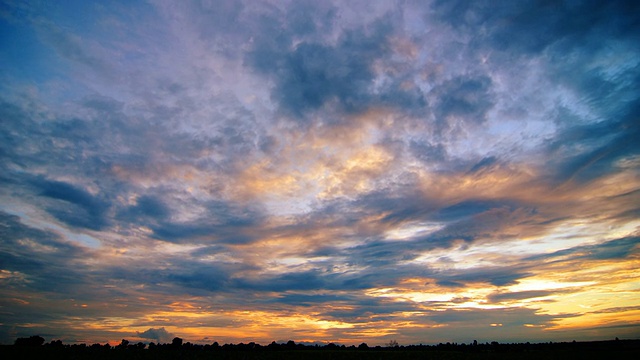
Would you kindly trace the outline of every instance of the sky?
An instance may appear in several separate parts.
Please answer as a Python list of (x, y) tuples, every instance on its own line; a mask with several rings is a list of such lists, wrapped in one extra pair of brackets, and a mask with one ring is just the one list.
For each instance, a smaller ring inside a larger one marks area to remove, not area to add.
[(174, 336), (199, 344), (282, 341), (382, 345), (394, 340), (403, 345), (448, 342), (532, 342), (640, 338), (640, 46), (640, 1), (386, 1), (172, 1), (25, 1), (0, 0), (0, 344), (33, 335), (69, 343), (170, 342)]

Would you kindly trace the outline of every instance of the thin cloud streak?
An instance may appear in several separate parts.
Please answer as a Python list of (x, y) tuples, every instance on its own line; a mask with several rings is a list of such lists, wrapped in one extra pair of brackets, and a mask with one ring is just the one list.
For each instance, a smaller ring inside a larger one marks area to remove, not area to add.
[(0, 172), (0, 343), (36, 334), (65, 342), (169, 341), (174, 335), (198, 343), (295, 341), (377, 345), (395, 339), (402, 344), (482, 341), (534, 341), (625, 338), (640, 336), (638, 303), (639, 185), (640, 153), (637, 116), (640, 103), (637, 5), (620, 2), (538, 3), (530, 0), (507, 5), (484, 1), (376, 2), (200, 1), (154, 1), (147, 3), (5, 4), (0, 18), (1, 43)]

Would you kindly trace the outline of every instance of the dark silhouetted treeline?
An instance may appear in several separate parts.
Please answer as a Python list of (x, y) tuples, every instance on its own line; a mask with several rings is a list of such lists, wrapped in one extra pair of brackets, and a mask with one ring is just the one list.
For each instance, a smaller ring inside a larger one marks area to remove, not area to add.
[(434, 345), (414, 345), (402, 346), (393, 340), (386, 346), (369, 346), (365, 343), (355, 346), (336, 345), (332, 343), (325, 345), (313, 345), (297, 344), (293, 341), (263, 345), (251, 342), (245, 343), (220, 345), (216, 342), (207, 345), (193, 344), (177, 337), (170, 343), (160, 344), (152, 343), (132, 343), (125, 339), (115, 346), (107, 344), (63, 344), (59, 339), (46, 343), (40, 335), (17, 339), (14, 344), (0, 346), (0, 358), (5, 359), (156, 359), (285, 359), (311, 360), (316, 359), (449, 359), (557, 359), (561, 360), (578, 359), (640, 359), (640, 340), (620, 340), (584, 342), (514, 343), (479, 343), (475, 341), (468, 344), (449, 343)]

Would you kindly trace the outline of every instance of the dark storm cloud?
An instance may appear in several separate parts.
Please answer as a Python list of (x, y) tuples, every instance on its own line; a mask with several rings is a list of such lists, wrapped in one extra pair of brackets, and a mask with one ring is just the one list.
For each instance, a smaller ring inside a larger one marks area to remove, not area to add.
[[(363, 290), (371, 288), (380, 287), (391, 286), (396, 284), (401, 277), (405, 276), (409, 276), (408, 271), (399, 269), (392, 263), (393, 259), (389, 260), (387, 265), (385, 261), (365, 263), (365, 265), (370, 266), (366, 270), (359, 273), (335, 276), (334, 279), (339, 280), (332, 282), (337, 290)], [(386, 276), (380, 274), (379, 269), (386, 268), (393, 271)], [(352, 264), (360, 264), (352, 259)], [(378, 265), (380, 266), (378, 268), (372, 267)]]
[(483, 213), (492, 209), (499, 209), (508, 206), (512, 206), (516, 203), (508, 200), (481, 200), (469, 199), (437, 210), (431, 218), (442, 221), (454, 221), (459, 220)]
[[(374, 230), (367, 234), (364, 229), (356, 239), (367, 240), (349, 248), (345, 254), (349, 263), (371, 267), (377, 269), (388, 266), (394, 268), (395, 279), (402, 276), (403, 272), (393, 266), (400, 262), (414, 259), (426, 251), (437, 249), (448, 248), (462, 240), (470, 245), (478, 239), (512, 237), (508, 229), (520, 226), (534, 226), (537, 222), (541, 227), (548, 219), (548, 215), (541, 213), (533, 206), (510, 199), (478, 200), (471, 198), (467, 200), (449, 205), (443, 204), (441, 199), (427, 197), (407, 191), (406, 195), (377, 191), (362, 196), (352, 201), (337, 201), (314, 213), (315, 217), (306, 224), (299, 224), (303, 227), (308, 226), (322, 228), (328, 226), (335, 228), (351, 228), (362, 226), (358, 220), (377, 214), (386, 214), (376, 221)], [(386, 239), (382, 233), (386, 229), (392, 229), (417, 223), (435, 223), (441, 224), (442, 227), (425, 234), (418, 232), (399, 242), (394, 239)], [(343, 250), (333, 248), (328, 244), (313, 251), (313, 256), (327, 256), (342, 254)], [(493, 275), (488, 277), (490, 282), (497, 284), (504, 284), (513, 282), (509, 275), (504, 279)], [(328, 223), (322, 220), (324, 216), (337, 213), (341, 215)], [(418, 270), (412, 268), (405, 270), (410, 273)], [(377, 283), (370, 280), (366, 283)], [(512, 274), (517, 277), (522, 274)]]
[[(273, 78), (276, 85), (271, 97), (286, 111), (295, 116), (301, 116), (328, 103), (335, 102), (339, 109), (348, 113), (359, 112), (372, 105), (412, 109), (424, 107), (425, 101), (419, 89), (403, 90), (400, 81), (388, 84), (380, 91), (372, 91), (373, 82), (376, 77), (373, 67), (374, 62), (390, 55), (389, 37), (395, 31), (389, 20), (378, 20), (370, 24), (367, 30), (362, 29), (344, 30), (335, 45), (313, 39), (303, 39), (300, 43), (293, 45), (294, 41), (307, 33), (308, 26), (313, 26), (314, 22), (306, 22), (307, 26), (302, 27), (296, 26), (298, 22), (288, 23), (291, 19), (286, 19), (284, 25), (289, 27), (284, 31), (280, 28), (269, 28), (257, 39), (253, 50), (248, 54), (247, 63), (260, 72)], [(299, 19), (301, 15), (312, 9), (297, 11), (293, 19)]]
[[(42, 261), (28, 257), (24, 256), (24, 253), (20, 254), (21, 253), (16, 254), (16, 252), (11, 248), (4, 246), (2, 252), (2, 259), (0, 262), (4, 268), (8, 269), (8, 271), (19, 271), (27, 274), (34, 273), (38, 273), (44, 269), (45, 265)], [(7, 280), (10, 282), (15, 283), (15, 280)], [(16, 278), (21, 281), (24, 280), (20, 277)], [(18, 247), (17, 248), (19, 250), (23, 250)]]
[[(124, 104), (111, 97), (95, 94), (85, 96), (73, 104), (80, 107), (74, 116), (37, 109), (46, 107), (36, 99), (28, 98), (20, 102), (6, 102), (1, 111), (5, 121), (0, 124), (3, 134), (11, 134), (10, 139), (0, 145), (0, 154), (4, 163), (15, 163), (20, 166), (46, 165), (53, 169), (73, 168), (75, 174), (86, 174), (92, 178), (97, 173), (104, 176), (103, 184), (110, 180), (106, 175), (115, 166), (150, 172), (172, 164), (191, 164), (202, 170), (214, 169), (225, 172), (237, 171), (240, 159), (245, 161), (257, 151), (262, 129), (256, 124), (253, 113), (244, 108), (232, 94), (223, 93), (211, 100), (212, 112), (193, 127), (201, 131), (186, 132), (176, 131), (175, 127), (180, 127), (182, 116), (197, 107), (191, 95), (179, 93), (175, 104), (167, 105), (155, 101), (156, 95), (144, 100), (148, 107), (143, 114), (132, 115), (123, 113)], [(204, 150), (216, 155), (216, 161), (202, 156)], [(135, 185), (122, 183), (109, 185), (109, 187)], [(158, 163), (158, 156), (164, 157), (164, 161)], [(167, 157), (160, 154), (172, 154)], [(60, 170), (62, 174), (69, 172)]]
[(538, 260), (555, 261), (586, 260), (609, 260), (624, 259), (638, 252), (638, 246), (640, 243), (640, 237), (627, 237), (608, 241), (599, 244), (579, 246), (568, 249), (558, 251), (548, 254), (537, 255), (526, 258), (527, 261), (540, 261)]
[[(462, 215), (466, 213), (473, 216), (464, 217), (457, 221), (451, 221), (442, 229), (430, 235), (424, 239), (429, 241), (436, 240), (445, 244), (449, 241), (460, 239), (471, 242), (479, 238), (484, 238), (492, 236), (496, 238), (504, 234), (504, 229), (516, 225), (521, 224), (536, 214), (536, 209), (511, 205), (507, 202), (500, 203), (498, 201), (495, 205), (491, 204), (485, 211), (481, 208), (488, 205), (479, 203), (477, 208), (470, 207), (469, 209), (458, 211), (458, 215)], [(454, 214), (454, 212), (450, 212), (450, 216)]]
[[(211, 242), (233, 244), (240, 244), (252, 241), (255, 237), (244, 231), (259, 226), (264, 219), (264, 213), (252, 206), (243, 206), (232, 202), (222, 201), (208, 201), (203, 204), (206, 208), (205, 212), (197, 220), (186, 222), (174, 222), (168, 219), (151, 226), (155, 238), (175, 242), (188, 242), (192, 241), (199, 242)], [(162, 215), (167, 214), (162, 211)]]
[[(173, 241), (182, 241), (188, 237), (201, 237), (211, 233), (226, 242), (236, 243), (250, 241), (249, 237), (236, 230), (240, 227), (258, 223), (261, 216), (257, 209), (239, 208), (233, 204), (214, 200), (203, 205), (198, 198), (191, 201), (205, 207), (205, 218), (187, 222), (174, 222), (169, 217), (176, 212), (172, 207), (190, 195), (178, 193), (168, 184), (141, 189), (136, 180), (151, 177), (161, 180), (168, 176), (165, 169), (190, 164), (195, 170), (204, 171), (216, 170), (223, 175), (241, 168), (237, 160), (249, 158), (257, 149), (258, 133), (252, 115), (225, 94), (225, 109), (213, 116), (215, 131), (205, 134), (176, 133), (170, 127), (159, 124), (150, 126), (137, 118), (123, 114), (123, 104), (108, 96), (92, 95), (83, 98), (75, 104), (81, 107), (81, 117), (68, 118), (61, 114), (46, 114), (48, 121), (41, 121), (42, 115), (28, 108), (42, 106), (32, 104), (34, 99), (2, 107), (2, 134), (11, 135), (0, 146), (0, 163), (7, 171), (1, 176), (23, 190), (33, 192), (41, 198), (43, 208), (59, 220), (74, 227), (95, 230), (103, 230), (117, 223), (147, 226), (156, 231), (156, 237)], [(115, 199), (133, 193), (142, 194), (135, 205), (125, 205)], [(31, 169), (40, 166), (48, 166), (50, 178), (30, 174)], [(215, 152), (219, 161), (214, 161), (201, 155), (203, 151)], [(56, 178), (69, 178), (67, 174), (73, 174), (74, 183), (52, 180)], [(167, 116), (159, 110), (153, 115), (168, 120)], [(117, 171), (125, 174), (123, 178), (113, 178)], [(88, 193), (88, 187), (99, 190), (96, 194)], [(157, 162), (158, 156), (162, 156), (166, 161)]]
[(388, 214), (381, 220), (392, 223), (420, 219), (438, 209), (440, 205), (436, 199), (431, 201), (414, 189), (409, 188), (399, 193), (381, 190), (371, 192), (360, 197), (351, 203), (347, 208), (353, 209), (361, 211), (365, 214)]
[[(257, 28), (254, 32), (256, 37), (252, 49), (247, 55), (245, 61), (257, 70), (266, 74), (276, 71), (285, 64), (286, 57), (282, 56), (288, 52), (295, 38), (304, 38), (310, 35), (314, 35), (313, 30), (321, 23), (325, 28), (325, 32), (331, 33), (333, 25), (333, 13), (331, 10), (325, 11), (313, 7), (306, 8), (306, 5), (299, 3), (298, 5), (294, 5), (289, 13), (284, 13), (270, 8), (257, 22)], [(312, 21), (306, 21), (309, 13), (315, 10), (321, 10)], [(279, 56), (278, 52), (282, 52)]]
[(473, 166), (468, 172), (473, 173), (481, 171), (485, 169), (491, 168), (492, 166), (498, 162), (498, 159), (494, 156), (487, 156), (489, 157), (485, 157), (474, 165)]
[(332, 303), (326, 303), (331, 306), (326, 310), (322, 312), (322, 315), (341, 321), (349, 321), (366, 323), (373, 314), (378, 321), (391, 320), (396, 320), (393, 315), (400, 312), (407, 312), (423, 310), (420, 304), (412, 302), (403, 302), (393, 301), (392, 299), (365, 297), (354, 298), (349, 301), (341, 303), (339, 303), (347, 308), (331, 307)]
[(613, 218), (623, 220), (627, 220), (640, 218), (640, 207), (637, 207), (630, 210), (624, 211), (614, 215)]
[[(104, 173), (110, 162), (118, 158), (120, 149), (125, 148), (124, 144), (141, 143), (137, 138), (141, 132), (130, 122), (124, 121), (124, 116), (120, 111), (123, 105), (107, 97), (92, 96), (79, 101), (80, 105), (93, 113), (82, 117), (57, 114), (47, 109), (46, 105), (36, 99), (25, 96), (21, 101), (14, 101), (11, 106), (3, 107), (2, 114), (4, 121), (0, 125), (5, 133), (12, 135), (10, 140), (0, 145), (4, 163), (12, 163), (29, 173), (33, 167), (46, 166), (51, 169), (49, 175), (99, 173)], [(26, 176), (17, 172), (14, 176)], [(133, 156), (140, 158), (141, 154)]]
[(229, 276), (226, 270), (220, 267), (214, 266), (206, 266), (202, 265), (200, 268), (196, 269), (192, 272), (186, 273), (181, 270), (175, 273), (168, 274), (166, 278), (168, 281), (181, 286), (187, 288), (209, 292), (223, 292), (228, 290), (227, 285), (229, 280)]
[[(400, 247), (395, 243), (378, 240), (370, 240), (364, 244), (352, 247), (348, 249), (349, 258), (354, 264), (379, 267), (392, 266), (397, 262), (403, 259), (406, 253), (411, 253), (416, 247), (416, 245), (407, 243)], [(397, 273), (393, 275), (394, 279), (398, 274)], [(379, 279), (382, 280), (384, 276)]]
[(434, 114), (436, 117), (437, 132), (442, 132), (449, 129), (455, 119), (460, 119), (465, 122), (472, 124), (480, 124), (485, 122), (487, 113), (494, 104), (493, 94), (491, 89), (492, 83), (491, 79), (486, 76), (459, 76), (439, 84), (429, 94), (437, 99), (434, 105)]
[(504, 293), (496, 293), (488, 296), (487, 299), (489, 302), (494, 303), (504, 301), (520, 300), (529, 299), (554, 295), (560, 292), (557, 290), (533, 290), (529, 291), (525, 291)]
[(500, 324), (508, 329), (512, 326), (516, 326), (521, 327), (528, 324), (553, 326), (553, 320), (557, 317), (550, 315), (538, 314), (535, 309), (521, 308), (503, 308), (501, 309), (462, 309), (460, 310), (448, 309), (444, 311), (434, 311), (429, 314), (429, 319), (437, 323), (449, 324), (450, 326), (454, 326), (464, 324), (475, 324), (482, 323), (486, 328), (490, 324)]
[(16, 168), (25, 168), (32, 165), (40, 165), (48, 163), (47, 160), (56, 162), (57, 149), (51, 145), (51, 139), (43, 135), (47, 132), (46, 126), (37, 126), (36, 120), (42, 115), (27, 108), (30, 106), (37, 107), (37, 105), (27, 101), (25, 103), (15, 102), (11, 102), (3, 100), (0, 109), (0, 113), (3, 121), (0, 122), (1, 135), (3, 140), (0, 144), (0, 156), (2, 156), (2, 166), (7, 167), (7, 172), (11, 172)]
[(436, 283), (437, 285), (445, 287), (456, 288), (461, 288), (465, 286), (465, 284), (463, 283), (458, 282), (449, 280), (438, 280)]
[[(577, 94), (578, 103), (590, 107), (590, 115), (597, 117), (599, 121), (584, 125), (584, 114), (572, 113), (569, 109), (557, 108), (560, 114), (556, 120), (561, 129), (553, 141), (557, 145), (575, 146), (575, 150), (571, 157), (553, 165), (558, 172), (557, 177), (561, 182), (570, 178), (587, 181), (612, 171), (611, 165), (625, 155), (638, 153), (638, 148), (631, 139), (637, 138), (637, 119), (628, 119), (638, 113), (638, 88), (639, 70), (637, 64), (619, 59), (606, 65), (600, 60), (604, 57), (614, 59), (617, 53), (625, 53), (625, 49), (634, 47), (640, 39), (640, 9), (638, 3), (626, 1), (601, 2), (597, 1), (566, 1), (544, 2), (534, 1), (514, 2), (497, 7), (490, 1), (436, 1), (433, 6), (436, 16), (453, 26), (456, 31), (465, 33), (471, 38), (467, 48), (472, 53), (490, 51), (497, 65), (519, 56), (539, 56), (548, 76)], [(597, 139), (606, 133), (610, 143), (604, 144)]]
[(576, 46), (582, 46), (586, 40), (593, 41), (618, 37), (638, 38), (640, 23), (640, 9), (636, 1), (620, 1), (604, 2), (591, 0), (574, 2), (568, 1), (558, 1), (544, 2), (531, 0), (506, 3), (498, 7), (491, 1), (452, 1), (440, 0), (433, 3), (433, 8), (439, 17), (457, 29), (476, 33), (475, 41), (489, 43), (491, 47), (501, 50), (512, 49), (525, 53), (538, 53), (554, 45), (558, 51), (566, 51)]
[(640, 124), (637, 120), (637, 115), (640, 110), (640, 92), (637, 98), (619, 111), (608, 114), (610, 118), (594, 124), (569, 126), (563, 129), (547, 147), (550, 156), (557, 158), (553, 163), (556, 172), (554, 178), (560, 182), (571, 180), (586, 182), (617, 171), (618, 162), (626, 157), (640, 154), (640, 146), (637, 141), (640, 134)]
[[(375, 314), (378, 320), (386, 319), (391, 319), (393, 314), (398, 312), (413, 311), (419, 310), (421, 304), (410, 302), (398, 302), (391, 299), (367, 296), (354, 291), (346, 293), (342, 291), (337, 294), (327, 293), (319, 294), (315, 293), (311, 294), (307, 293), (291, 292), (281, 294), (274, 298), (270, 298), (265, 301), (261, 301), (269, 304), (274, 303), (282, 303), (292, 306), (313, 307), (323, 317), (327, 317), (333, 320), (344, 321), (366, 322), (371, 315)], [(314, 289), (311, 291), (318, 291)]]
[(132, 221), (134, 220), (139, 221), (141, 220), (146, 221), (150, 219), (163, 220), (167, 218), (170, 214), (170, 210), (162, 200), (162, 199), (154, 195), (145, 195), (136, 200), (136, 205), (124, 209), (119, 215), (120, 219)]
[(352, 299), (352, 297), (343, 295), (327, 294), (307, 294), (293, 293), (289, 293), (270, 300), (271, 302), (287, 304), (295, 306), (305, 306), (305, 307), (318, 305), (319, 304), (335, 304), (335, 303), (348, 301)]
[(39, 191), (39, 195), (54, 199), (60, 200), (63, 202), (55, 202), (47, 207), (47, 211), (60, 220), (74, 227), (81, 227), (95, 230), (99, 230), (107, 226), (109, 222), (106, 214), (110, 206), (108, 202), (89, 193), (85, 190), (76, 186), (63, 182), (47, 180), (48, 179), (38, 179), (33, 184)]
[(627, 323), (623, 324), (597, 326), (586, 328), (581, 328), (562, 331), (563, 330), (558, 331), (558, 334), (566, 337), (567, 339), (584, 336), (595, 333), (600, 338), (609, 338), (618, 337), (624, 339), (626, 338), (631, 339), (637, 338), (640, 331), (640, 326), (636, 323)]
[[(187, 293), (194, 296), (208, 296), (212, 294), (230, 294), (240, 289), (235, 286), (235, 279), (231, 276), (237, 272), (257, 270), (252, 265), (235, 262), (213, 261), (184, 256), (184, 254), (165, 254), (154, 259), (137, 262), (133, 264), (106, 265), (91, 272), (96, 279), (101, 279), (105, 284), (114, 286), (108, 289), (110, 296), (120, 298), (123, 303), (129, 301), (129, 294), (142, 284), (152, 292), (171, 298), (176, 294)], [(171, 302), (163, 299), (159, 302)]]
[[(323, 214), (340, 214), (332, 226), (353, 226), (362, 218), (379, 214), (385, 214), (377, 223), (384, 227), (392, 227), (417, 221), (445, 223), (443, 228), (426, 236), (416, 235), (415, 240), (423, 244), (405, 243), (404, 247), (423, 248), (447, 247), (454, 240), (461, 239), (472, 241), (489, 233), (499, 232), (502, 228), (533, 220), (530, 216), (541, 222), (548, 220), (546, 214), (540, 214), (534, 205), (507, 197), (499, 199), (475, 199), (471, 197), (463, 201), (450, 204), (445, 200), (419, 192), (407, 185), (404, 189), (397, 189), (396, 191), (376, 190), (352, 200), (341, 200), (330, 203), (315, 213), (319, 221)], [(373, 241), (363, 246), (372, 249), (376, 247), (381, 249), (390, 246)], [(455, 172), (449, 176), (456, 176)], [(379, 256), (375, 258), (385, 259)], [(370, 234), (377, 236), (381, 234)]]
[(310, 271), (290, 272), (276, 275), (276, 276), (263, 277), (258, 279), (234, 279), (233, 287), (240, 289), (247, 290), (274, 292), (294, 291), (320, 289), (326, 289), (327, 284), (326, 280), (319, 271), (315, 270)]
[[(317, 109), (327, 102), (335, 99), (341, 107), (348, 111), (359, 111), (368, 98), (367, 89), (374, 77), (371, 63), (384, 50), (388, 29), (379, 24), (377, 31), (370, 38), (363, 34), (353, 34), (342, 40), (338, 46), (334, 47), (316, 43), (301, 43), (291, 50), (281, 53), (281, 49), (268, 49), (267, 53), (259, 52), (252, 54), (252, 65), (257, 69), (268, 74), (277, 74), (274, 97), (284, 108), (296, 115), (301, 115), (307, 111)], [(277, 60), (270, 59), (277, 56)]]
[(640, 306), (626, 306), (624, 307), (616, 307), (599, 310), (591, 312), (596, 314), (611, 313), (623, 312), (632, 311), (636, 311), (640, 310)]
[(213, 242), (217, 243), (238, 244), (242, 244), (252, 241), (254, 237), (242, 234), (242, 221), (238, 224), (228, 224), (218, 225), (202, 219), (200, 222), (180, 223), (164, 222), (156, 226), (152, 226), (153, 234), (154, 238), (171, 242), (180, 243), (208, 243)]
[(626, 209), (612, 216), (613, 218), (623, 220), (640, 218), (640, 205), (636, 205), (640, 202), (636, 201), (640, 195), (640, 189), (631, 191), (612, 197), (611, 200), (616, 201), (622, 200), (631, 202), (633, 205), (628, 209)]
[(637, 2), (601, 2), (595, 1), (559, 2), (538, 2), (534, 1), (516, 2), (496, 8), (490, 1), (469, 2), (439, 1), (433, 4), (435, 12), (441, 19), (451, 24), (457, 31), (468, 32), (481, 27), (482, 32), (469, 33), (471, 40), (469, 47), (470, 51), (490, 50), (497, 61), (507, 61), (509, 56), (526, 55), (542, 56), (548, 75), (577, 94), (579, 103), (590, 107), (590, 115), (599, 119), (585, 124), (584, 115), (559, 106), (556, 121), (560, 130), (549, 143), (552, 177), (559, 183), (569, 180), (586, 182), (616, 171), (616, 162), (626, 157), (640, 153), (637, 143), (638, 133), (637, 117), (640, 91), (637, 84), (640, 74), (637, 64), (621, 61), (605, 66), (600, 60), (603, 56), (614, 58), (614, 54), (634, 45), (640, 40), (640, 13)]
[(448, 156), (447, 151), (444, 145), (438, 143), (434, 143), (423, 141), (412, 141), (409, 145), (409, 149), (412, 155), (416, 158), (422, 161), (427, 164), (430, 164), (442, 162), (446, 160)]
[(36, 229), (22, 224), (17, 216), (0, 212), (0, 237), (2, 241), (0, 245), (0, 265), (2, 269), (23, 274), (24, 278), (20, 277), (14, 282), (4, 283), (7, 288), (15, 289), (24, 287), (41, 291), (69, 291), (85, 284), (87, 279), (80, 275), (81, 267), (69, 267), (69, 264), (76, 264), (79, 258), (90, 255), (88, 251), (61, 239), (57, 234), (47, 231)]
[[(330, 260), (323, 263), (315, 263), (312, 269), (299, 269), (292, 268), (282, 271), (277, 274), (254, 277), (244, 277), (234, 278), (229, 284), (229, 289), (248, 290), (268, 293), (277, 292), (283, 293), (288, 292), (319, 291), (318, 290), (336, 291), (340, 292), (345, 291), (357, 292), (367, 289), (378, 287), (392, 286), (403, 276), (408, 275), (409, 271), (395, 268), (395, 263), (380, 261), (377, 268), (369, 267), (364, 265), (374, 265), (375, 260), (367, 261), (358, 261), (359, 253), (352, 253), (349, 248), (350, 255), (348, 259)], [(354, 267), (360, 266), (364, 269), (344, 272), (337, 270), (341, 266)], [(395, 270), (386, 274), (381, 274), (380, 270), (389, 268)], [(334, 257), (339, 255), (333, 252)]]
[(504, 286), (516, 284), (518, 280), (532, 275), (532, 273), (523, 270), (524, 266), (517, 266), (515, 267), (486, 267), (478, 269), (451, 271), (436, 275), (440, 281), (453, 281), (459, 283), (488, 283), (497, 286)]

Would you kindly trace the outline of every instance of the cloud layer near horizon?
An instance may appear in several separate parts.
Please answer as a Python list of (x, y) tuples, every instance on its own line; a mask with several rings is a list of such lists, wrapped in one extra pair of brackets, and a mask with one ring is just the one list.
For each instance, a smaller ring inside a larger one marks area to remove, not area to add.
[(634, 2), (515, 2), (501, 5), (491, 1), (325, 1), (158, 1), (132, 3), (79, 1), (60, 4), (28, 4), (5, 0), (0, 7), (0, 273), (0, 343), (35, 334), (68, 342), (164, 341), (175, 335), (199, 343), (283, 340), (381, 344), (394, 338), (401, 343), (562, 340), (640, 337), (639, 215), (640, 123), (640, 10)]

